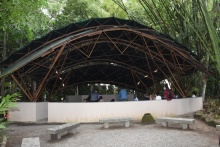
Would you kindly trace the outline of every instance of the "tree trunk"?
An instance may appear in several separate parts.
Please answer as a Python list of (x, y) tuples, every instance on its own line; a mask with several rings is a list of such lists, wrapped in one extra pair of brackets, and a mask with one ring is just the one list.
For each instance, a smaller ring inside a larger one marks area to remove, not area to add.
[(220, 83), (218, 83), (218, 90), (217, 95), (219, 99), (219, 105), (220, 103)]
[[(4, 31), (3, 36), (3, 46), (2, 55), (2, 59), (5, 60), (6, 58), (6, 31)], [(5, 78), (2, 78), (1, 81), (1, 96), (4, 96), (4, 91), (5, 87), (4, 89)]]
[(207, 78), (204, 78), (202, 81), (203, 86), (202, 87), (202, 94), (203, 102), (205, 100), (205, 96), (207, 83)]
[[(203, 83), (202, 90), (202, 94), (203, 102), (205, 100), (205, 96), (207, 83), (207, 77), (204, 77), (202, 80), (202, 85)], [(204, 64), (207, 69), (208, 69), (209, 63), (209, 57), (208, 55)]]

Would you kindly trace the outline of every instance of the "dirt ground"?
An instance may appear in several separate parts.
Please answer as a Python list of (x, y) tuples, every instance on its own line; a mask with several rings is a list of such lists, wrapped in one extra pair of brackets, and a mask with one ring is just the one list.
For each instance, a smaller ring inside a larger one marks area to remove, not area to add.
[[(46, 142), (47, 142), (46, 129), (55, 125), (58, 125), (56, 124), (47, 124), (43, 123), (39, 124), (34, 124), (22, 123), (18, 124), (14, 123), (9, 125), (6, 132), (7, 134), (8, 141), (7, 142), (6, 147), (20, 147), (22, 142), (23, 137), (24, 138), (31, 137), (39, 137), (41, 141), (42, 142)], [(203, 122), (199, 120), (196, 119), (195, 124), (191, 126), (190, 127), (190, 131), (196, 132), (205, 136), (206, 136), (214, 142), (218, 142), (220, 133), (220, 131), (216, 130), (216, 128), (207, 125)], [(181, 129), (179, 126), (175, 125), (169, 127), (169, 128), (164, 128), (157, 125), (159, 124), (155, 124), (153, 127), (156, 129), (164, 129), (165, 132), (166, 130), (167, 129)], [(71, 135), (68, 135), (63, 137), (65, 138), (63, 139), (71, 137)], [(115, 129), (121, 129), (125, 127), (117, 128), (112, 128)], [(141, 127), (141, 123), (137, 124)], [(133, 126), (132, 129), (135, 129), (135, 126)], [(186, 117), (192, 117), (190, 116), (183, 116)], [(85, 129), (84, 127), (84, 131), (88, 131)], [(43, 146), (46, 146), (45, 143), (44, 144)]]

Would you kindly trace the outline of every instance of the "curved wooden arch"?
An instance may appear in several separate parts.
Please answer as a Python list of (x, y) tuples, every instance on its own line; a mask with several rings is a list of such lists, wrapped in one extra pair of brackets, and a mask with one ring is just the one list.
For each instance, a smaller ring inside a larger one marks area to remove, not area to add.
[[(185, 47), (168, 36), (163, 35), (148, 27), (131, 20), (124, 20), (116, 18), (105, 18), (101, 19), (93, 19), (83, 22), (72, 24), (61, 29), (52, 31), (47, 35), (37, 40), (32, 41), (31, 43), (13, 54), (1, 64), (5, 69), (0, 76), (0, 78), (6, 76), (10, 75), (24, 92), (31, 101), (37, 101), (45, 88), (51, 92), (65, 88), (62, 85), (66, 87), (73, 85), (77, 86), (82, 83), (96, 82), (101, 83), (105, 82), (125, 86), (141, 91), (147, 91), (148, 87), (154, 85), (161, 80), (165, 78), (173, 77), (176, 84), (174, 84), (181, 94), (185, 95), (175, 78), (176, 75), (183, 75), (190, 74), (197, 70), (207, 72), (206, 68), (197, 61), (196, 56)], [(37, 88), (36, 90), (29, 86), (32, 81), (37, 81)]]

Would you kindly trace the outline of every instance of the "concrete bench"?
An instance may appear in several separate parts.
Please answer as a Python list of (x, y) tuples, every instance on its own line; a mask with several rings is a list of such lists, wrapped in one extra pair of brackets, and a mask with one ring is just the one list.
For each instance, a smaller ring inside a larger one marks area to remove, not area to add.
[(39, 137), (35, 137), (33, 138), (23, 138), (22, 141), (21, 147), (40, 147), (40, 142)]
[(48, 128), (46, 132), (50, 135), (49, 138), (50, 136), (49, 140), (54, 139), (60, 139), (62, 135), (63, 136), (69, 133), (72, 133), (73, 134), (77, 132), (76, 128), (80, 126), (80, 123), (65, 123), (67, 124), (60, 125), (50, 128)]
[(166, 117), (158, 117), (160, 118), (156, 118), (156, 123), (159, 123), (166, 127), (168, 127), (168, 123), (177, 123), (181, 125), (182, 127), (182, 129), (187, 129), (189, 128), (189, 124), (194, 124), (195, 122), (195, 120), (194, 119), (180, 118)]
[(130, 122), (129, 121), (133, 119), (131, 118), (104, 118), (99, 120), (100, 123), (104, 123), (104, 128), (109, 128), (109, 123), (121, 122), (125, 122), (125, 127), (129, 127), (130, 126)]

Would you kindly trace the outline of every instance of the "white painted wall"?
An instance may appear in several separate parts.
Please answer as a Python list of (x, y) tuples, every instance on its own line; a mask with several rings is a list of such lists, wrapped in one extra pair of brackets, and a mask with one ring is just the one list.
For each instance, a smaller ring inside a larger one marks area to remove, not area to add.
[(48, 102), (37, 102), (36, 105), (36, 121), (41, 120), (47, 119), (48, 117)]
[(100, 118), (121, 117), (131, 117), (135, 120), (140, 121), (142, 117), (145, 113), (151, 113), (154, 117), (163, 116), (174, 116), (196, 111), (201, 110), (203, 106), (203, 102), (201, 97), (197, 98), (174, 99), (171, 101), (161, 100), (155, 101), (157, 100), (151, 101), (138, 101), (116, 102), (111, 102), (81, 103), (83, 102), (77, 103), (73, 103), (67, 102), (69, 103), (37, 102), (18, 102), (18, 107), (9, 110), (9, 121), (26, 122), (32, 122), (37, 121), (48, 118), (48, 122), (98, 122)]
[(172, 101), (161, 100), (155, 101), (157, 100), (151, 101), (138, 101), (116, 102), (108, 102), (86, 103), (57, 103), (53, 102), (48, 104), (48, 122), (98, 122), (100, 118), (123, 117), (130, 117), (137, 121), (141, 120), (142, 116), (146, 113), (151, 113), (154, 117), (165, 116), (173, 116), (180, 115), (199, 110), (203, 109), (203, 102), (201, 97), (196, 98), (173, 99)]
[(39, 120), (48, 118), (48, 102), (17, 102), (17, 107), (15, 108), (10, 109), (8, 112), (9, 115), (8, 116), (9, 121), (26, 122), (34, 122)]

